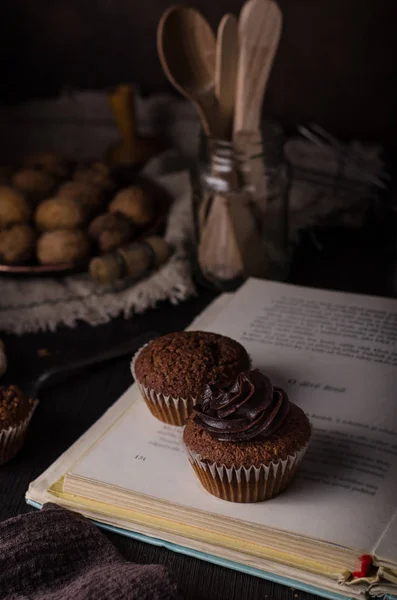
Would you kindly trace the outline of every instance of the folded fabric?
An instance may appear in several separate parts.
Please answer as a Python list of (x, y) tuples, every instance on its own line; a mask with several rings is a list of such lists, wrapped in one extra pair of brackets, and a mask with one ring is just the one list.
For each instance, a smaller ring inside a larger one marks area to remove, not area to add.
[(48, 504), (40, 511), (19, 516), (0, 523), (0, 599), (15, 600), (64, 600), (68, 599), (79, 600), (126, 600), (182, 600), (177, 588), (166, 568), (160, 565), (144, 565), (134, 564), (124, 560), (103, 534), (85, 518), (75, 513), (63, 509), (53, 504)]

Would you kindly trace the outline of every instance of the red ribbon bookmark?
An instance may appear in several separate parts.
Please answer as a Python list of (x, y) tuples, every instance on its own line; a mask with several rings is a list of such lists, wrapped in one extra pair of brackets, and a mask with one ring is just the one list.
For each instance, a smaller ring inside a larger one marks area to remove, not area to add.
[(368, 574), (372, 565), (373, 559), (371, 555), (365, 554), (360, 557), (360, 570), (356, 571), (352, 573), (353, 577), (359, 578), (366, 577)]

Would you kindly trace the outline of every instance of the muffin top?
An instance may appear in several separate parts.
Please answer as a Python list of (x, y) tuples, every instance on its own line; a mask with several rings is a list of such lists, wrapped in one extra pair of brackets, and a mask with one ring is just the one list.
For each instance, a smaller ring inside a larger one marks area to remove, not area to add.
[(290, 403), (290, 411), (283, 428), (267, 439), (244, 442), (224, 442), (216, 440), (202, 426), (194, 421), (194, 414), (189, 417), (183, 434), (183, 438), (186, 446), (200, 455), (202, 461), (206, 461), (227, 467), (238, 466), (250, 467), (277, 461), (286, 458), (305, 446), (310, 438), (311, 430), (310, 424), (303, 410), (294, 403)]
[(207, 383), (221, 381), (228, 383), (234, 381), (238, 373), (249, 368), (250, 364), (249, 356), (242, 345), (228, 337), (209, 332), (194, 331), (170, 333), (151, 342), (141, 350), (135, 361), (134, 367), (135, 375), (141, 384), (158, 392), (175, 397), (187, 398), (188, 396), (197, 397), (202, 393)]
[(15, 385), (10, 385), (6, 386), (0, 386), (0, 431), (16, 426), (26, 419), (33, 407), (33, 401), (25, 396), (21, 390)]
[(194, 407), (195, 411), (188, 420), (183, 437), (187, 447), (200, 455), (202, 460), (221, 465), (250, 467), (285, 459), (307, 444), (312, 430), (304, 412), (296, 405), (290, 402), (285, 391), (272, 385), (269, 379), (258, 370), (241, 372), (235, 382), (229, 387), (219, 385), (206, 387), (201, 402)]

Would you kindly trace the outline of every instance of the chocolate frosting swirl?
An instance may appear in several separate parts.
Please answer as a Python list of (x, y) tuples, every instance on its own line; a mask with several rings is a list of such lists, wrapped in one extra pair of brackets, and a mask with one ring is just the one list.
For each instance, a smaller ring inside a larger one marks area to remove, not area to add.
[(289, 412), (290, 404), (285, 391), (272, 385), (268, 377), (256, 369), (240, 373), (235, 383), (230, 387), (226, 388), (221, 385), (207, 385), (204, 391), (202, 402), (194, 406), (196, 413), (194, 418), (195, 422), (203, 427), (211, 436), (220, 441), (235, 442), (241, 442), (258, 439), (266, 439), (278, 431), (283, 424)]

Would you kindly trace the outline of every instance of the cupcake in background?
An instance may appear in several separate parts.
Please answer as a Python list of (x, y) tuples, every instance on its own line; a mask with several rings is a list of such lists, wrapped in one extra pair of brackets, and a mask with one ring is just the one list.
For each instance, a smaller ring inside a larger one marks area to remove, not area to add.
[(200, 402), (206, 385), (210, 382), (221, 382), (225, 385), (232, 383), (240, 372), (250, 368), (250, 358), (242, 345), (230, 338), (210, 332), (190, 331), (167, 334), (154, 340), (139, 350), (132, 360), (131, 368), (133, 376), (151, 413), (161, 421), (169, 424), (183, 426), (192, 411), (194, 404)]
[(28, 426), (34, 410), (36, 402), (26, 397), (20, 389), (14, 385), (0, 386), (0, 465), (4, 464), (13, 458), (21, 448), (24, 442)]
[(201, 402), (194, 406), (194, 411), (188, 420), (183, 436), (190, 462), (201, 483), (207, 491), (221, 499), (243, 503), (267, 500), (281, 493), (291, 482), (307, 448), (311, 433), (311, 426), (304, 412), (295, 404), (290, 402), (285, 391), (272, 385), (269, 379), (257, 369), (240, 373), (232, 386), (207, 385)]

